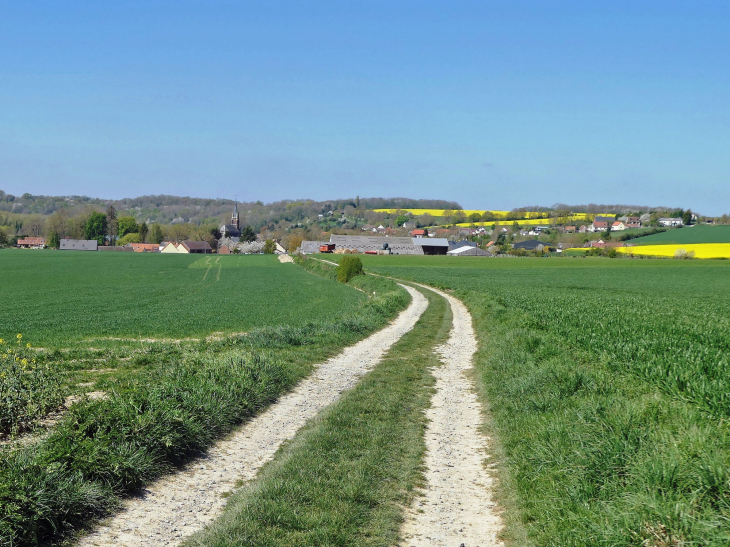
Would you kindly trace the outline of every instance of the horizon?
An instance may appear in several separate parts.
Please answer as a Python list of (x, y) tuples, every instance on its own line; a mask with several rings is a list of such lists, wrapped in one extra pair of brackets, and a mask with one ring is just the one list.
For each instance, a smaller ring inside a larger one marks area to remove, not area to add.
[[(532, 210), (541, 208), (556, 209), (558, 205), (565, 205), (580, 213), (580, 207), (603, 207), (616, 209), (621, 208), (631, 209), (633, 211), (640, 211), (652, 209), (667, 210), (681, 210), (682, 206), (656, 205), (642, 205), (613, 203), (595, 203), (575, 204), (555, 203), (551, 205), (539, 205), (535, 204), (518, 206), (511, 209), (505, 209), (497, 207), (486, 208), (472, 207), (465, 207), (463, 203), (456, 202), (464, 210), (499, 211), (510, 211), (516, 209), (527, 209)], [(241, 204), (246, 203), (255, 203), (262, 200), (251, 200), (243, 201), (235, 198), (185, 195), (161, 194), (142, 194), (134, 197), (110, 198), (78, 194), (55, 195), (41, 194), (30, 194), (34, 197), (61, 198), (70, 198), (74, 197), (91, 199), (108, 202), (140, 199), (144, 197), (153, 197), (158, 196), (204, 200), (223, 200)], [(438, 198), (429, 198), (398, 196), (348, 196), (339, 198), (315, 199), (302, 197), (294, 198), (282, 198), (274, 201), (262, 202), (264, 206), (284, 201), (293, 202), (325, 202), (329, 201), (338, 202), (356, 199), (358, 197), (362, 200), (375, 199), (405, 199), (415, 201), (428, 199), (446, 201), (455, 201)], [(695, 214), (708, 217), (719, 217), (728, 213), (722, 213), (718, 215), (706, 215), (701, 211), (691, 211)], [(22, 198), (22, 194), (18, 195), (0, 188), (0, 191)], [(404, 206), (403, 210), (412, 209)]]
[(730, 200), (727, 118), (730, 104), (730, 76), (725, 69), (730, 47), (725, 37), (730, 6), (719, 2), (692, 3), (658, 2), (589, 5), (573, 0), (549, 7), (538, 1), (492, 2), (368, 2), (343, 4), (316, 0), (299, 3), (160, 2), (145, 4), (126, 0), (109, 6), (83, 1), (65, 6), (6, 3), (0, 27), (0, 97), (5, 107), (0, 118), (0, 187), (10, 194), (105, 196), (97, 199), (120, 200), (125, 195), (238, 195), (242, 202), (276, 202), (302, 192), (321, 202), (335, 195), (414, 196), (455, 201), (466, 209), (509, 210), (531, 203), (662, 203), (712, 216), (726, 214)]

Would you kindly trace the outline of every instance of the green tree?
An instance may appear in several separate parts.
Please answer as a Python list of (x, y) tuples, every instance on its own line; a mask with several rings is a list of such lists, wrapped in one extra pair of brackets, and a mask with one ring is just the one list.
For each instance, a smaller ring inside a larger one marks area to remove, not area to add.
[(478, 213), (475, 212), (470, 215), (469, 216), (469, 220), (473, 223), (479, 222), (480, 221), (482, 216)]
[(408, 222), (409, 218), (406, 214), (402, 214), (397, 217), (395, 222), (396, 226), (401, 227), (404, 223)]
[(149, 239), (151, 243), (159, 244), (163, 242), (164, 237), (160, 224), (153, 224), (150, 233)]
[(274, 242), (273, 239), (267, 239), (264, 244), (263, 250), (264, 254), (274, 254), (276, 247)]
[(46, 245), (48, 248), (57, 249), (60, 247), (60, 237), (58, 232), (53, 230), (50, 234)]
[(693, 214), (691, 210), (689, 209), (685, 211), (684, 212), (682, 216), (683, 222), (686, 225), (690, 225), (692, 222), (692, 218)]
[(86, 223), (84, 234), (85, 239), (90, 240), (97, 240), (99, 245), (104, 245), (107, 232), (107, 214), (95, 212), (89, 218)]
[(139, 231), (138, 231), (140, 238), (141, 242), (145, 242), (148, 234), (148, 227), (146, 223), (147, 222), (142, 222), (139, 226)]
[(118, 222), (118, 235), (120, 238), (124, 236), (129, 233), (139, 233), (139, 227), (136, 222), (135, 218), (128, 216), (123, 217), (119, 217)]
[(256, 233), (250, 225), (246, 225), (243, 229), (240, 237), (241, 241), (247, 242), (251, 242), (256, 240)]
[(7, 236), (5, 232), (1, 227), (0, 229), (0, 247), (4, 247), (8, 244), (8, 240)]

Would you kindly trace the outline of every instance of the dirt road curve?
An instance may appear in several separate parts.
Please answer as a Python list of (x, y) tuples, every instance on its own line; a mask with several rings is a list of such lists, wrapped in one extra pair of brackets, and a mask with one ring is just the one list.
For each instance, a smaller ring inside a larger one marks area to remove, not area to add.
[(503, 545), (496, 537), (502, 526), (500, 516), (491, 498), (492, 480), (482, 463), (487, 454), (489, 440), (480, 433), (478, 428), (482, 421), (480, 405), (474, 392), (474, 385), (467, 373), (472, 367), (472, 360), (478, 346), (468, 310), (459, 300), (443, 292), (432, 289), (449, 301), (453, 315), (453, 326), (447, 343), (437, 349), (442, 357), (443, 365), (432, 371), (437, 380), (431, 408), (427, 412), (429, 423), (426, 433), (427, 454), (425, 459), (427, 486), (406, 514), (406, 520), (402, 529), (402, 547), (444, 546), (453, 547), (483, 547)]
[(412, 297), (412, 303), (389, 326), (345, 350), (341, 354), (318, 366), (311, 376), (301, 382), (294, 391), (284, 397), (262, 414), (240, 428), (210, 450), (205, 458), (198, 459), (181, 472), (164, 478), (149, 487), (142, 497), (131, 499), (125, 502), (123, 511), (78, 543), (80, 547), (103, 546), (136, 547), (143, 545), (149, 547), (176, 545), (186, 536), (198, 530), (218, 516), (225, 503), (224, 494), (234, 489), (237, 481), (247, 481), (253, 479), (260, 467), (272, 458), (282, 442), (291, 438), (307, 421), (357, 383), (358, 379), (377, 364), (392, 345), (413, 327), (428, 305), (426, 298), (416, 290), (406, 287)]

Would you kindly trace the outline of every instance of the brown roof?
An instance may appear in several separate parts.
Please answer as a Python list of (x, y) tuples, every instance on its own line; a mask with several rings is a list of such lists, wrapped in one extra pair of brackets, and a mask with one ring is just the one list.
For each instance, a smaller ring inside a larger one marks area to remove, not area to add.
[(20, 244), (36, 245), (45, 244), (45, 238), (41, 237), (27, 237), (23, 239), (19, 239), (17, 243)]
[(182, 244), (189, 250), (187, 251), (194, 250), (213, 250), (210, 246), (207, 241), (184, 241)]
[(608, 227), (608, 223), (603, 221), (594, 221), (593, 226), (598, 228), (603, 227), (601, 228), (606, 228)]

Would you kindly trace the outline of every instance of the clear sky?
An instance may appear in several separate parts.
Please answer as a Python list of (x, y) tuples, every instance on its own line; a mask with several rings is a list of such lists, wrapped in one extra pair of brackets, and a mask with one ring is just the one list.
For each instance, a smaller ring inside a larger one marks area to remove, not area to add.
[(457, 200), (466, 208), (508, 209), (523, 205), (592, 202), (683, 206), (709, 215), (730, 212), (730, 2), (633, 0), (475, 1), (275, 1), (10, 1), (0, 0), (0, 188), (12, 194), (78, 194), (115, 198), (157, 193), (270, 201), (300, 197), (401, 196)]

